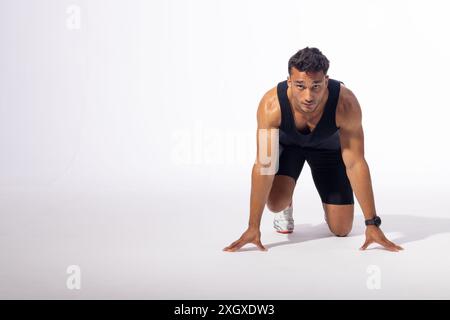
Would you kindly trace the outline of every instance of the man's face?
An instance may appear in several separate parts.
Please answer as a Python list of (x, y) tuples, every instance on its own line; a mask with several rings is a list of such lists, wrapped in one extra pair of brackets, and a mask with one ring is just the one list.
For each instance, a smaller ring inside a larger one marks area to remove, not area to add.
[(313, 113), (317, 108), (322, 99), (326, 93), (328, 85), (328, 76), (323, 73), (323, 71), (317, 72), (303, 72), (299, 71), (295, 68), (291, 68), (291, 74), (288, 79), (288, 84), (291, 89), (292, 97), (296, 105), (305, 113)]

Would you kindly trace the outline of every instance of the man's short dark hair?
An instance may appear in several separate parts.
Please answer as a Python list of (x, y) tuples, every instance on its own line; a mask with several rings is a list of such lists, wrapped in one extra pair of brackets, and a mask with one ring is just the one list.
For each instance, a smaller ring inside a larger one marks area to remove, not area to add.
[(289, 59), (288, 66), (288, 72), (290, 76), (292, 67), (294, 67), (301, 72), (318, 72), (322, 71), (326, 76), (329, 66), (329, 61), (325, 55), (318, 49), (313, 47), (313, 48), (306, 47), (306, 48), (300, 50)]

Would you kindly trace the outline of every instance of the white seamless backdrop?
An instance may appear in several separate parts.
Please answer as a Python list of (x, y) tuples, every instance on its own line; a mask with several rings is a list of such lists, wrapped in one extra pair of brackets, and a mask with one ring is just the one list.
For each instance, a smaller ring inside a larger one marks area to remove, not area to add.
[[(440, 256), (439, 250), (448, 250), (450, 227), (449, 218), (450, 154), (448, 150), (450, 45), (447, 40), (449, 3), (442, 1), (375, 1), (161, 0), (157, 1), (81, 0), (1, 0), (0, 5), (0, 232), (0, 297), (5, 298), (357, 298), (449, 297), (449, 280), (442, 281), (450, 258)], [(321, 239), (325, 233), (321, 206), (306, 165), (294, 197), (298, 236), (287, 237), (285, 246), (277, 245), (282, 236), (273, 233), (269, 211), (263, 217), (263, 243), (273, 244), (264, 255), (252, 250), (233, 255), (220, 250), (240, 235), (247, 223), (251, 168), (256, 154), (256, 109), (263, 94), (287, 77), (287, 60), (298, 50), (307, 46), (318, 47), (330, 60), (329, 77), (343, 81), (356, 95), (362, 107), (366, 157), (370, 167), (377, 208), (391, 238), (398, 240), (408, 249), (396, 256), (377, 250), (360, 254), (356, 249), (363, 243), (361, 211), (356, 203), (354, 237)], [(386, 285), (379, 293), (366, 289), (366, 265), (381, 265)], [(79, 291), (66, 288), (66, 267), (80, 264), (84, 286)], [(272, 276), (272, 270), (282, 271), (288, 284), (283, 292)], [(292, 264), (278, 264), (294, 254), (300, 259)], [(407, 273), (422, 275), (412, 283)], [(334, 271), (324, 269), (334, 263)], [(407, 283), (412, 290), (402, 290)]]

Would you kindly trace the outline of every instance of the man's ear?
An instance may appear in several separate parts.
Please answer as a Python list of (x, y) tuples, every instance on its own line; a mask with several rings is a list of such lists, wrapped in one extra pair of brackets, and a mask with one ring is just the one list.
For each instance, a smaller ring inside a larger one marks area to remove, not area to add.
[(291, 85), (290, 75), (287, 77), (287, 82), (289, 88)]

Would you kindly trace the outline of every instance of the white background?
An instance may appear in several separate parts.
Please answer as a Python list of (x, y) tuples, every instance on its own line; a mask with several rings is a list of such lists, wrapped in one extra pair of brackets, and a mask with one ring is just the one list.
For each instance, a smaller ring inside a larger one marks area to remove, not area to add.
[[(0, 4), (0, 298), (133, 298), (156, 299), (237, 298), (298, 299), (321, 298), (450, 298), (448, 243), (450, 239), (448, 128), (449, 119), (448, 78), (450, 63), (448, 4), (444, 1), (174, 1), (112, 1), (3, 0)], [(296, 232), (288, 237), (273, 233), (271, 213), (266, 209), (263, 217), (262, 240), (270, 249), (264, 253), (251, 249), (231, 254), (220, 251), (244, 232), (248, 219), (251, 169), (256, 151), (256, 108), (263, 94), (287, 77), (287, 60), (301, 47), (317, 47), (330, 59), (329, 77), (342, 81), (355, 93), (362, 107), (366, 157), (370, 167), (378, 214), (383, 217), (383, 230), (393, 240), (404, 246), (406, 251), (396, 254), (377, 249), (359, 253), (364, 231), (361, 209), (356, 205), (353, 234), (344, 239), (332, 237), (324, 225), (321, 204), (306, 165), (294, 193)], [(68, 265), (79, 265), (82, 271), (82, 290), (68, 290), (66, 284)], [(366, 284), (370, 264), (380, 267), (383, 284), (380, 290), (369, 290)]]

